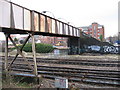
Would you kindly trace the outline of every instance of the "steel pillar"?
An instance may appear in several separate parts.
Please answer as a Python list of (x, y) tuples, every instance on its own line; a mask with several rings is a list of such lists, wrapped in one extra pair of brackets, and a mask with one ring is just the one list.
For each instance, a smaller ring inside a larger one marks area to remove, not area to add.
[(80, 40), (80, 36), (78, 39), (78, 54), (82, 53), (80, 51), (80, 47), (81, 43)]
[(6, 73), (8, 70), (8, 38), (9, 34), (5, 33), (5, 39), (6, 37), (5, 44), (5, 61), (4, 66)]
[(38, 75), (37, 68), (36, 55), (35, 43), (34, 34), (31, 35), (32, 39), (32, 50), (33, 54), (34, 66), (34, 72), (36, 76)]
[(16, 59), (19, 54), (23, 57), (26, 63), (28, 64), (29, 68), (32, 68), (30, 69), (34, 70), (32, 66), (31, 66), (22, 52), (22, 50), (28, 39), (29, 38), (31, 37), (29, 35), (28, 37), (21, 48), (21, 49), (18, 48), (16, 44), (10, 36), (8, 36), (11, 41), (16, 48), (17, 49), (17, 53), (15, 57), (10, 64), (8, 68), (8, 71), (10, 69), (13, 63)]
[[(9, 71), (12, 65), (18, 56), (19, 55), (21, 55), (25, 61), (28, 65), (29, 68), (33, 70), (33, 73), (37, 76), (38, 75), (37, 71), (37, 67), (36, 56), (35, 43), (34, 36), (33, 32), (32, 34), (29, 34), (29, 35), (26, 39), (21, 48), (18, 48), (18, 47), (14, 41), (10, 36), (10, 34), (5, 33), (6, 40), (5, 45), (5, 66), (4, 66), (6, 71)], [(27, 59), (22, 52), (23, 48), (31, 36), (32, 40), (32, 47), (33, 55), (34, 67), (32, 67), (30, 63), (29, 63)], [(17, 50), (17, 52), (14, 58), (10, 63), (8, 66), (8, 37), (10, 40), (16, 48)]]

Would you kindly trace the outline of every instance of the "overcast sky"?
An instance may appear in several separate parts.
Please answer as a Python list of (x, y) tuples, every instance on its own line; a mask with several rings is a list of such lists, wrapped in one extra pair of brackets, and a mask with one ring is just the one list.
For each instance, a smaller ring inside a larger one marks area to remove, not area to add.
[[(66, 22), (71, 22), (72, 25), (78, 27), (84, 26), (88, 26), (92, 24), (90, 23), (96, 22), (100, 24), (100, 25), (104, 25), (105, 31), (105, 37), (112, 36), (116, 34), (117, 34), (118, 30), (118, 4), (119, 0), (10, 0), (13, 2), (25, 7), (29, 8), (30, 9), (35, 10), (40, 12), (45, 11), (49, 11), (53, 13), (56, 19), (59, 18), (63, 18), (62, 21)], [(46, 13), (47, 15), (52, 16), (52, 14), (50, 13)]]

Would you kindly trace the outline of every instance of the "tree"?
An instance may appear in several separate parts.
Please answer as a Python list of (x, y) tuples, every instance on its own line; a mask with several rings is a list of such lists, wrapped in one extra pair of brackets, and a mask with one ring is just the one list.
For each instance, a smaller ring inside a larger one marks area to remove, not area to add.
[(104, 36), (100, 35), (100, 41), (103, 41), (103, 37)]
[(18, 39), (16, 38), (14, 38), (14, 42), (18, 43)]
[(25, 42), (22, 40), (19, 41), (21, 45), (22, 44)]

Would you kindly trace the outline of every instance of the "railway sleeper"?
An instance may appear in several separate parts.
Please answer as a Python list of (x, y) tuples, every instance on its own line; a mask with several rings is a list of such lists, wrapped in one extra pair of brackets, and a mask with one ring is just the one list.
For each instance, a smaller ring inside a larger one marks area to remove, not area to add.
[[(69, 77), (70, 78), (67, 77), (65, 78), (67, 78), (69, 79), (68, 80), (73, 82), (73, 81), (77, 82), (90, 83), (94, 83), (98, 85), (98, 84), (102, 84), (107, 85), (116, 86), (120, 87), (120, 83), (119, 82), (111, 81), (100, 80), (90, 79), (84, 78), (86, 79), (80, 78)], [(42, 77), (51, 79), (55, 79), (57, 77), (61, 77), (58, 75), (59, 76), (55, 75), (44, 75), (43, 73)], [(24, 75), (32, 77), (34, 77), (34, 75), (30, 74), (26, 74), (22, 73), (24, 74), (20, 73), (13, 73), (16, 75), (22, 75), (23, 76)], [(64, 77), (66, 76), (61, 76)]]
[[(92, 75), (89, 75), (77, 74), (66, 73), (60, 72), (52, 72), (48, 71), (50, 72), (46, 71), (38, 71), (39, 74), (43, 74), (56, 75), (64, 76), (75, 77), (84, 78), (82, 77), (87, 78), (91, 78), (95, 79), (106, 80), (119, 81), (120, 84), (120, 78), (116, 78), (106, 77), (100, 77)], [(24, 72), (32, 72), (32, 70), (18, 69), (11, 69), (14, 71), (18, 71), (21, 72), (19, 71)]]
[[(83, 70), (85, 71), (81, 70), (76, 70), (62, 69), (56, 69), (58, 68), (54, 69), (53, 67), (53, 69), (41, 67), (38, 67), (39, 72), (40, 71), (43, 70), (56, 71), (61, 71), (73, 73), (85, 73), (98, 74), (102, 74), (110, 76), (110, 75), (114, 76), (112, 75), (120, 75), (120, 73), (116, 72), (117, 73), (113, 72), (101, 72), (97, 71), (99, 72), (95, 71), (87, 71)], [(15, 68), (29, 69), (27, 66), (11, 66)]]

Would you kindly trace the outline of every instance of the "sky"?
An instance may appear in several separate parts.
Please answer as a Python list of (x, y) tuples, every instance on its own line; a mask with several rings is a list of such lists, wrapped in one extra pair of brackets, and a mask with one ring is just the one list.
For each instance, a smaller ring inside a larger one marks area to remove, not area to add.
[[(74, 26), (78, 27), (87, 26), (91, 25), (93, 22), (96, 22), (101, 25), (104, 25), (105, 33), (105, 37), (112, 36), (114, 36), (118, 31), (118, 4), (119, 0), (11, 0), (13, 2), (20, 5), (32, 10), (34, 10), (39, 12), (46, 11), (50, 11), (45, 14), (52, 17), (54, 15), (56, 19), (61, 18), (62, 18), (61, 21), (68, 22)], [(3, 36), (4, 38), (3, 34), (0, 34), (0, 36)]]

